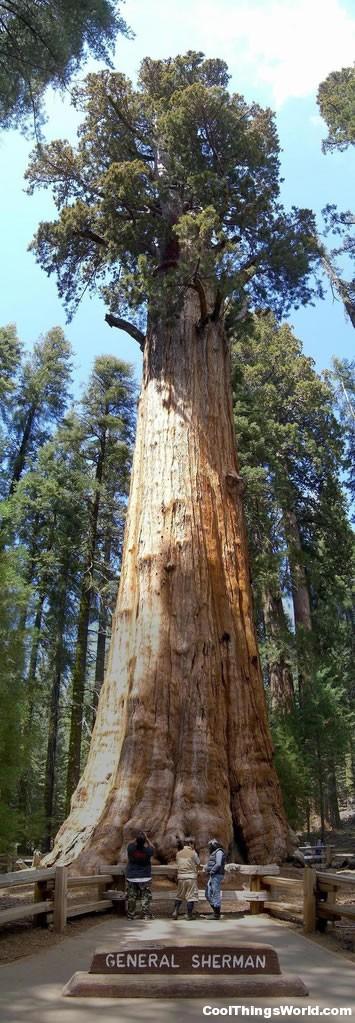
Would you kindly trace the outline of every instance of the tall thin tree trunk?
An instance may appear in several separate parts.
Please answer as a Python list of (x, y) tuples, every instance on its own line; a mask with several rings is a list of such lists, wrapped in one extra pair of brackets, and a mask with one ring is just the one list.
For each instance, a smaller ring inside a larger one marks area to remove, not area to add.
[(285, 529), (288, 542), (288, 551), (291, 574), (292, 596), (296, 629), (301, 629), (305, 632), (311, 632), (312, 628), (312, 623), (309, 593), (304, 565), (304, 560), (299, 527), (296, 514), (293, 508), (288, 507), (284, 509), (284, 515)]
[(319, 804), (321, 827), (321, 835), (322, 841), (324, 840), (325, 830), (325, 808), (324, 785), (323, 772), (324, 768), (319, 738), (319, 735), (316, 735), (316, 751), (318, 772), (318, 782)]
[(23, 471), (35, 416), (37, 411), (36, 406), (32, 406), (29, 410), (26, 420), (21, 440), (20, 446), (15, 458), (13, 467), (12, 476), (9, 491), (9, 497), (13, 494), (16, 485), (19, 481)]
[(45, 595), (42, 591), (38, 597), (35, 617), (33, 629), (33, 634), (29, 666), (25, 684), (26, 698), (26, 707), (23, 736), (24, 747), (26, 751), (26, 756), (27, 766), (25, 772), (20, 779), (18, 788), (19, 796), (19, 806), (22, 812), (27, 816), (31, 811), (32, 772), (31, 769), (31, 738), (33, 728), (34, 714), (36, 702), (36, 676), (41, 636), (41, 629), (43, 609)]
[(341, 821), (339, 808), (338, 789), (335, 765), (333, 758), (331, 758), (330, 765), (330, 769), (328, 779), (328, 791), (329, 813), (330, 821), (333, 827), (337, 828), (341, 828)]
[(201, 314), (195, 292), (190, 291), (181, 314), (171, 327), (150, 325), (145, 348), (144, 371), (120, 585), (106, 680), (102, 688), (88, 762), (72, 800), (70, 816), (58, 833), (54, 849), (45, 862), (75, 862), (78, 869), (89, 871), (100, 863), (114, 863), (137, 827), (148, 829), (160, 857), (174, 856), (176, 833), (195, 833), (202, 848), (214, 834), (228, 847), (234, 840), (251, 862), (267, 862), (285, 856), (288, 831), (273, 759), (253, 617), (246, 538), (235, 444), (230, 381), (230, 355), (221, 322), (209, 321), (202, 331), (195, 328)]
[(63, 667), (63, 637), (65, 624), (67, 596), (68, 564), (63, 568), (63, 573), (60, 583), (60, 591), (59, 598), (56, 604), (56, 629), (55, 652), (53, 663), (53, 674), (50, 698), (46, 763), (45, 774), (44, 797), (45, 822), (44, 851), (49, 850), (53, 833), (53, 815), (55, 780), (55, 770), (58, 734), (59, 710), (61, 682)]
[(288, 557), (290, 568), (293, 606), (295, 623), (298, 666), (298, 687), (300, 700), (303, 701), (305, 685), (310, 682), (312, 666), (313, 650), (312, 618), (309, 591), (304, 563), (304, 559), (299, 526), (296, 513), (293, 507), (289, 505), (283, 509), (285, 530), (288, 546)]
[[(100, 598), (98, 621), (98, 630), (95, 669), (95, 676), (93, 694), (93, 726), (95, 722), (97, 711), (100, 692), (104, 681), (105, 662), (108, 621), (108, 609), (105, 600)], [(104, 564), (108, 565), (110, 560), (112, 543), (112, 536), (110, 528), (106, 535), (104, 546)]]
[(277, 649), (277, 654), (269, 659), (269, 671), (271, 704), (273, 709), (283, 712), (291, 711), (294, 705), (294, 689), (292, 672), (283, 645), (283, 637), (287, 629), (284, 610), (280, 593), (273, 593), (265, 588), (262, 601), (266, 635), (267, 639), (273, 643)]
[(92, 577), (95, 559), (98, 521), (100, 505), (100, 486), (102, 478), (105, 457), (106, 437), (102, 436), (95, 476), (95, 482), (97, 486), (93, 505), (88, 555), (83, 578), (79, 611), (77, 639), (72, 681), (72, 705), (68, 759), (66, 802), (67, 813), (70, 807), (70, 799), (80, 777), (82, 732), (88, 640), (92, 586)]

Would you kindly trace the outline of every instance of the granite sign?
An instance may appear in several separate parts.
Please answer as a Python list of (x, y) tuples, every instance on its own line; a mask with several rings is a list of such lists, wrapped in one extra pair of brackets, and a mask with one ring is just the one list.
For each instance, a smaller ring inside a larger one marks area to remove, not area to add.
[(62, 992), (66, 997), (111, 998), (199, 998), (272, 997), (303, 996), (307, 993), (304, 984), (297, 976), (283, 975), (280, 969), (277, 952), (271, 945), (231, 942), (223, 944), (218, 940), (202, 944), (200, 940), (186, 942), (175, 940), (158, 941), (129, 939), (115, 947), (98, 948), (94, 953), (89, 972), (80, 971), (74, 974)]
[(280, 968), (275, 950), (270, 946), (255, 945), (235, 946), (211, 946), (201, 945), (167, 947), (156, 943), (149, 946), (144, 942), (144, 946), (124, 947), (117, 951), (96, 951), (89, 973), (109, 974), (132, 973), (172, 973), (179, 970), (184, 974), (202, 973), (235, 974), (280, 974)]

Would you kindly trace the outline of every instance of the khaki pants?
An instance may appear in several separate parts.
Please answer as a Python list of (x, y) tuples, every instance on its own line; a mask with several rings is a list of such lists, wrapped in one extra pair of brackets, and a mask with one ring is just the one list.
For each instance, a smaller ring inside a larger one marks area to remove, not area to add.
[(196, 878), (191, 878), (187, 879), (178, 879), (177, 892), (176, 899), (180, 901), (193, 902), (198, 901), (198, 893), (197, 882)]

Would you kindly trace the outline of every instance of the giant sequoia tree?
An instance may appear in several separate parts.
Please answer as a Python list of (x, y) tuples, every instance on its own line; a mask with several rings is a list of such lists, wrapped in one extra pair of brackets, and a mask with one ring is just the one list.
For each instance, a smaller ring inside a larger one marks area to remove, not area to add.
[(203, 847), (211, 831), (255, 861), (282, 857), (287, 847), (287, 827), (273, 760), (253, 618), (246, 539), (232, 415), (229, 348), (223, 326), (227, 303), (241, 316), (249, 303), (268, 304), (277, 313), (313, 295), (314, 219), (308, 210), (285, 211), (279, 201), (278, 142), (272, 113), (229, 93), (226, 64), (192, 53), (169, 61), (144, 60), (136, 91), (122, 74), (90, 75), (75, 99), (86, 111), (76, 151), (65, 141), (55, 142), (35, 153), (28, 175), (31, 186), (52, 186), (58, 209), (57, 221), (40, 225), (33, 247), (43, 268), (58, 275), (59, 291), (72, 309), (85, 289), (100, 289), (108, 308), (107, 323), (129, 331), (144, 351), (143, 383), (119, 594), (106, 679), (101, 694), (88, 763), (72, 800), (71, 813), (58, 834), (51, 860), (74, 861), (87, 870), (99, 861), (113, 862), (137, 824), (148, 826), (160, 856), (170, 856), (177, 831), (195, 831)]

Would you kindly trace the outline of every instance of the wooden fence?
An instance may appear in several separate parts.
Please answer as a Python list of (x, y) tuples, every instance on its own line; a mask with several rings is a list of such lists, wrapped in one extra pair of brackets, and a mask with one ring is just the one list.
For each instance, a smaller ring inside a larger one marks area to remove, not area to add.
[[(69, 876), (69, 868), (64, 866), (16, 871), (0, 875), (0, 889), (21, 890), (27, 900), (26, 889), (31, 887), (34, 900), (0, 910), (0, 926), (32, 917), (34, 925), (47, 926), (49, 917), (53, 920), (54, 930), (60, 933), (64, 931), (68, 920), (83, 914), (104, 912), (115, 907), (118, 912), (125, 913), (125, 869), (123, 865), (109, 867), (105, 866), (100, 873), (89, 876)], [(280, 905), (274, 899), (274, 894), (289, 895), (298, 900), (298, 910), (294, 915), (302, 922), (305, 933), (325, 929), (328, 920), (340, 920), (344, 917), (355, 921), (355, 904), (345, 905), (337, 903), (337, 892), (344, 888), (355, 894), (355, 875), (316, 871), (313, 867), (304, 867), (303, 877), (282, 877), (277, 866), (237, 865), (235, 874), (243, 881), (246, 877), (250, 886), (238, 890), (224, 889), (223, 896), (225, 906), (234, 910), (247, 902), (251, 913), (267, 912), (278, 917), (287, 916), (294, 906)], [(175, 891), (154, 889), (154, 877), (176, 879), (176, 865), (152, 866), (154, 904), (175, 900)], [(200, 890), (199, 897), (204, 900), (204, 891)], [(86, 899), (86, 892), (92, 896)]]

